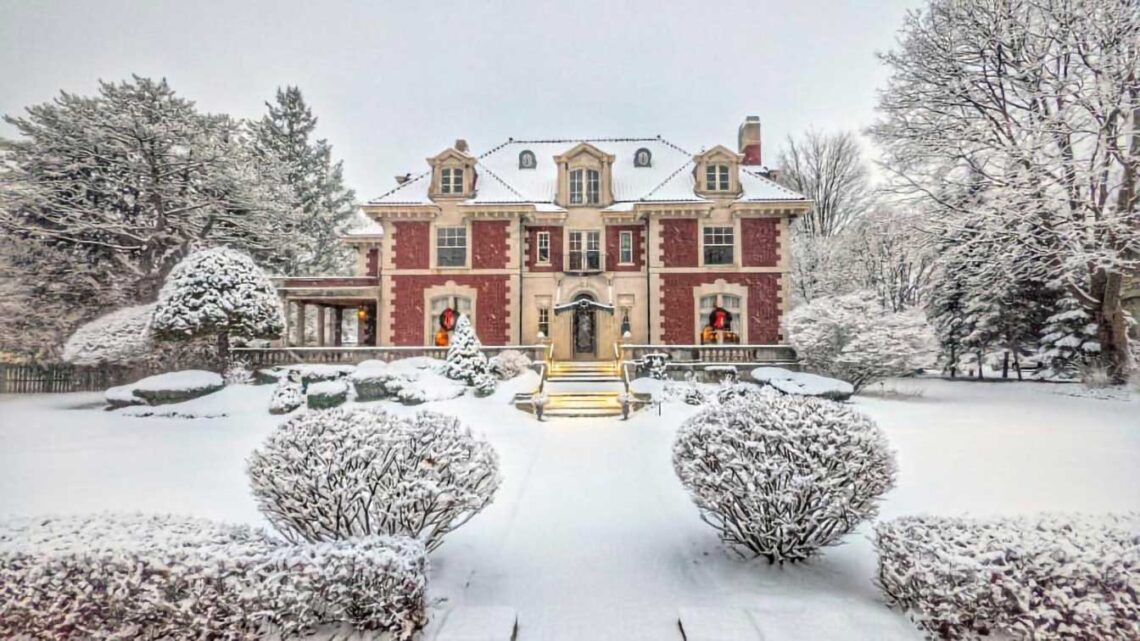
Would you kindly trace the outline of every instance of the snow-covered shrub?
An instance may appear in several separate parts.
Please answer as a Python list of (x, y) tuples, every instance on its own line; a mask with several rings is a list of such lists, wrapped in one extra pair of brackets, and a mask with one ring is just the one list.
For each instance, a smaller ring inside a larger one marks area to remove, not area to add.
[(971, 639), (995, 634), (1028, 639), (1140, 639), (1140, 516), (1089, 516), (1041, 515), (1033, 517), (986, 519), (923, 516), (904, 517), (877, 524), (875, 530), (879, 562), (879, 583), (891, 604), (908, 611), (914, 621), (929, 635), (947, 639)]
[(481, 349), (481, 344), (466, 314), (459, 316), (452, 334), (450, 345), (447, 354), (447, 376), (453, 379), (465, 381), (468, 385), (474, 385), (477, 377), (489, 371), (488, 361)]
[(254, 380), (253, 372), (247, 360), (239, 358), (232, 358), (224, 371), (222, 376), (226, 385), (243, 385), (252, 384)]
[(739, 380), (739, 374), (737, 368), (731, 365), (711, 365), (704, 368), (707, 379), (712, 382), (725, 383), (731, 383)]
[(349, 381), (353, 384), (357, 401), (369, 401), (380, 400), (388, 397), (389, 393), (386, 387), (387, 382), (392, 375), (388, 364), (382, 361), (374, 360), (369, 360), (358, 365), (355, 371), (349, 376)]
[(187, 370), (149, 376), (130, 385), (134, 395), (140, 398), (149, 405), (158, 405), (182, 402), (218, 391), (224, 387), (224, 381), (219, 374), (203, 370)]
[(165, 340), (186, 340), (204, 336), (216, 336), (219, 362), (225, 363), (228, 358), (230, 336), (252, 339), (257, 338), (271, 339), (279, 337), (284, 328), (284, 318), (280, 301), (272, 283), (250, 257), (234, 249), (220, 247), (194, 252), (174, 267), (162, 289), (153, 315), (152, 328), (157, 338)]
[(499, 381), (499, 378), (489, 370), (476, 376), (473, 382), (476, 396), (483, 397), (489, 396), (495, 392)]
[(669, 355), (662, 353), (646, 354), (643, 358), (642, 365), (648, 372), (651, 377), (658, 380), (663, 380), (667, 378), (668, 363)]
[(743, 382), (723, 384), (716, 391), (716, 401), (721, 404), (726, 404), (737, 401), (745, 401), (760, 402), (769, 397), (763, 393), (761, 388), (754, 384)]
[(393, 375), (385, 382), (385, 388), (389, 394), (404, 404), (413, 405), (431, 401), (441, 401), (456, 398), (464, 394), (467, 388), (462, 381), (452, 380), (430, 368), (408, 370)]
[(307, 389), (311, 384), (326, 381), (331, 381), (340, 380), (349, 376), (357, 369), (352, 365), (318, 364), (298, 364), (290, 367), (300, 372), (303, 386)]
[(74, 365), (85, 366), (108, 364), (130, 364), (145, 360), (154, 348), (151, 331), (151, 322), (156, 304), (150, 304), (119, 309), (82, 325), (73, 333), (64, 346), (62, 356), (63, 360)]
[(110, 408), (115, 409), (135, 405), (141, 405), (145, 403), (142, 398), (134, 395), (134, 387), (130, 384), (113, 387), (106, 390), (104, 394), (105, 399)]
[(409, 639), (426, 620), (426, 552), (420, 543), (405, 538), (372, 537), (341, 541), (288, 545), (273, 539), (263, 530), (180, 516), (106, 515), (24, 519), (0, 522), (0, 635), (5, 638), (83, 639), (240, 639), (276, 636), (291, 638), (310, 633), (320, 626), (347, 625), (360, 630), (392, 631), (398, 639)]
[(417, 373), (422, 370), (429, 370), (435, 373), (446, 375), (448, 370), (449, 365), (447, 361), (425, 356), (418, 356), (394, 360), (388, 364), (390, 371), (394, 374)]
[(837, 401), (844, 401), (854, 394), (854, 386), (848, 382), (804, 372), (796, 372), (782, 368), (774, 367), (762, 367), (751, 370), (751, 376), (757, 384), (773, 388), (781, 393), (804, 396), (815, 396)]
[(348, 384), (342, 380), (333, 380), (314, 383), (308, 386), (306, 390), (307, 406), (311, 409), (328, 409), (342, 405), (348, 398)]
[(685, 422), (679, 430), (673, 448), (673, 467), (707, 522), (719, 531), (722, 541), (774, 562), (804, 560), (853, 530), (860, 522), (876, 515), (880, 497), (893, 486), (896, 467), (893, 454), (879, 428), (868, 418), (840, 404), (821, 399), (757, 394), (710, 406)]
[(421, 539), (430, 551), (440, 545), (444, 535), (463, 524), (490, 503), (500, 483), (497, 454), (485, 440), (476, 437), (455, 418), (431, 412), (421, 412), (414, 417), (394, 416), (377, 407), (360, 407), (299, 414), (279, 427), (250, 456), (248, 467), (253, 494), (263, 514), (289, 540), (326, 541), (373, 534), (405, 535)]
[(1044, 376), (1059, 378), (1070, 378), (1083, 373), (1091, 366), (1095, 369), (1098, 365), (1103, 367), (1104, 363), (1096, 363), (1101, 352), (1097, 324), (1084, 307), (1072, 295), (1064, 295), (1057, 300), (1054, 311), (1046, 320), (1040, 338), (1037, 359), (1044, 366)]
[(924, 316), (917, 310), (895, 313), (888, 312), (880, 306), (871, 292), (859, 292), (849, 295), (819, 298), (798, 307), (788, 314), (786, 322), (790, 342), (808, 370), (851, 383), (856, 391), (869, 384), (888, 377), (908, 375), (934, 362), (936, 338)]
[(503, 380), (507, 380), (517, 376), (531, 367), (532, 363), (531, 359), (522, 352), (514, 350), (506, 350), (489, 359), (489, 366), (491, 371), (499, 378)]
[(284, 414), (292, 412), (305, 403), (305, 397), (302, 385), (300, 373), (296, 371), (290, 371), (279, 379), (271, 397), (269, 410), (271, 414)]

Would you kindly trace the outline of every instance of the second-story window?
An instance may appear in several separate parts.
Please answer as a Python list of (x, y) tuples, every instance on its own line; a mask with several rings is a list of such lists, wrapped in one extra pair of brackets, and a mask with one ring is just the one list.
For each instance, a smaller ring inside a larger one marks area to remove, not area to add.
[(710, 165), (706, 166), (706, 189), (709, 191), (722, 191), (726, 192), (730, 190), (729, 169), (728, 165)]
[(443, 168), (441, 171), (441, 193), (446, 194), (463, 194), (463, 174), (464, 172), (462, 168)]
[(619, 263), (624, 264), (633, 264), (633, 231), (621, 231), (619, 238)]
[(600, 175), (598, 171), (594, 170), (587, 170), (587, 184), (586, 195), (588, 204), (598, 204), (600, 201)]
[(546, 231), (537, 232), (536, 245), (537, 243), (536, 262), (542, 264), (549, 264), (550, 260), (550, 233)]
[(464, 267), (466, 263), (466, 252), (467, 248), (466, 237), (466, 227), (442, 227), (437, 229), (437, 267)]
[(575, 204), (581, 204), (583, 201), (583, 176), (584, 170), (580, 169), (576, 169), (569, 172), (569, 183), (570, 203)]
[(703, 229), (704, 265), (733, 265), (733, 255), (734, 245), (733, 226), (710, 226)]

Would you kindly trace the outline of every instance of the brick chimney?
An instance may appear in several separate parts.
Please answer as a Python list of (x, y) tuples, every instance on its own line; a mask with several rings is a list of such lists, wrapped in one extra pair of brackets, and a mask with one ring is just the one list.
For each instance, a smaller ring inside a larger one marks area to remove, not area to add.
[(454, 148), (458, 151), (464, 153), (468, 153), (469, 149), (467, 141), (464, 139), (458, 139), (455, 141)]
[(738, 129), (738, 152), (744, 155), (743, 165), (750, 166), (758, 166), (762, 165), (761, 154), (761, 124), (758, 116), (747, 116)]

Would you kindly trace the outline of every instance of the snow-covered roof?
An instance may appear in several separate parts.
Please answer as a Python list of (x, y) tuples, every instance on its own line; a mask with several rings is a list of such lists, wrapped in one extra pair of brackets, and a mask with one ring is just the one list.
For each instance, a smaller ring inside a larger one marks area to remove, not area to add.
[[(477, 179), (475, 196), (463, 202), (470, 205), (491, 204), (533, 204), (545, 211), (563, 211), (554, 204), (557, 192), (558, 170), (554, 158), (585, 142), (614, 157), (612, 172), (613, 203), (609, 211), (630, 211), (636, 202), (708, 202), (695, 193), (694, 156), (684, 149), (660, 137), (650, 138), (618, 138), (527, 140), (510, 140), (479, 156), (476, 163)], [(803, 201), (802, 195), (780, 186), (760, 173), (764, 169), (757, 167), (740, 167), (742, 193), (738, 200), (744, 202)], [(428, 170), (369, 202), (369, 204), (432, 204), (429, 192), (432, 174)], [(520, 168), (519, 158), (522, 151), (532, 151), (536, 160), (534, 168)], [(652, 157), (649, 166), (636, 166), (635, 155), (641, 149), (648, 149)]]
[(373, 219), (357, 209), (354, 215), (341, 229), (341, 234), (349, 239), (358, 238), (378, 237), (383, 235), (383, 227)]

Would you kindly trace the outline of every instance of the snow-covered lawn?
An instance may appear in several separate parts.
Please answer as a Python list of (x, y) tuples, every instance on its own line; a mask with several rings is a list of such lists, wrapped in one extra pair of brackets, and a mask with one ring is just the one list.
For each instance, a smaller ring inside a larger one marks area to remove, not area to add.
[[(828, 629), (832, 638), (919, 638), (918, 632), (885, 607), (872, 581), (876, 562), (865, 529), (806, 565), (779, 567), (737, 559), (724, 549), (685, 494), (671, 467), (671, 443), (678, 424), (700, 408), (673, 403), (639, 412), (630, 421), (566, 419), (538, 423), (507, 403), (515, 391), (531, 389), (534, 380), (525, 376), (505, 384), (490, 398), (465, 397), (419, 406), (453, 413), (486, 435), (500, 453), (504, 482), (493, 504), (449, 537), (433, 557), (431, 594), (448, 599), (441, 609), (461, 605), (509, 606), (519, 611), (520, 639), (677, 640), (677, 609), (692, 607), (752, 608), (792, 639), (805, 621)], [(914, 392), (893, 397), (857, 396), (852, 403), (882, 424), (899, 456), (899, 486), (886, 497), (882, 517), (925, 512), (941, 514), (1007, 514), (1049, 510), (1094, 512), (1140, 510), (1140, 402), (1077, 397), (1078, 387), (1035, 383), (977, 383), (926, 380), (894, 382), (896, 389)], [(170, 512), (263, 524), (248, 489), (243, 459), (282, 418), (267, 414), (271, 386), (234, 388), (178, 406), (204, 418), (139, 417), (102, 410), (100, 393), (0, 398), (0, 514), (141, 510)], [(419, 409), (385, 403), (399, 413)]]

